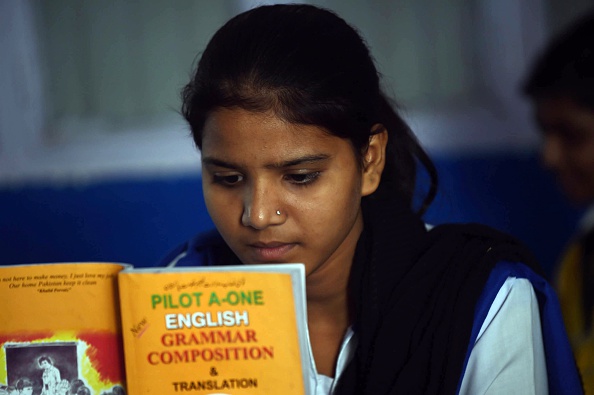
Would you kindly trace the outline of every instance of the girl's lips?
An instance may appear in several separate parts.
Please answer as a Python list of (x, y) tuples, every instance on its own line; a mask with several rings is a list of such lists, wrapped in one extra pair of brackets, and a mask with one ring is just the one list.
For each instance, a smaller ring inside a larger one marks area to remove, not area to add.
[(295, 244), (289, 243), (257, 243), (250, 246), (255, 256), (254, 256), (256, 261), (267, 262), (283, 262), (286, 260), (283, 259), (290, 250), (292, 250)]

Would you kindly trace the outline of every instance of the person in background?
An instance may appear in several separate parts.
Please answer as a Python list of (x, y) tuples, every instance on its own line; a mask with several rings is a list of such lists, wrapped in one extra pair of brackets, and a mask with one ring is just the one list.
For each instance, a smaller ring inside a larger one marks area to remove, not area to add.
[(84, 385), (80, 387), (79, 387), (76, 393), (76, 395), (92, 395), (90, 388), (85, 385)]
[[(582, 394), (581, 384), (555, 296), (524, 246), (509, 236), (480, 225), (438, 225), (428, 231), (421, 217), (435, 195), (437, 180), (436, 169), (389, 98), (382, 92), (380, 77), (368, 48), (355, 29), (330, 10), (304, 4), (261, 6), (234, 17), (216, 32), (204, 51), (192, 79), (183, 90), (182, 112), (189, 124), (196, 146), (201, 150), (203, 195), (216, 229), (180, 245), (160, 263), (164, 266), (232, 265), (302, 262), (305, 266), (308, 327), (311, 348), (308, 386), (315, 395), (408, 394)], [(421, 206), (415, 208), (413, 196), (419, 168), (428, 171), (432, 184)]]
[(70, 384), (68, 380), (63, 378), (57, 386), (55, 392), (56, 395), (68, 395), (70, 391)]
[(19, 379), (15, 385), (19, 395), (32, 395), (33, 393), (33, 381), (28, 378), (24, 377), (24, 378)]
[(38, 364), (41, 369), (43, 369), (42, 378), (43, 385), (41, 395), (55, 395), (57, 387), (61, 381), (61, 377), (59, 369), (55, 367), (51, 358), (45, 355), (38, 358)]
[(81, 387), (85, 386), (85, 382), (83, 380), (79, 379), (73, 379), (70, 385), (70, 394), (77, 394), (78, 389)]
[(543, 163), (555, 176), (563, 191), (570, 201), (586, 210), (575, 234), (570, 241), (555, 270), (555, 284), (559, 297), (567, 330), (583, 379), (586, 392), (594, 393), (594, 190), (594, 8), (551, 40), (545, 49), (536, 60), (523, 86), (523, 92), (532, 101), (536, 120), (542, 134), (541, 154)]

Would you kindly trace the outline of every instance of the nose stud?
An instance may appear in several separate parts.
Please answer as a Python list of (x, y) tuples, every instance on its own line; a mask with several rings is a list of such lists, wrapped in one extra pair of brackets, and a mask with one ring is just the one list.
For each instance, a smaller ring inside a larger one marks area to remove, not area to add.
[(279, 210), (278, 210), (275, 212), (277, 213), (275, 214), (280, 216), (281, 215), (281, 211)]

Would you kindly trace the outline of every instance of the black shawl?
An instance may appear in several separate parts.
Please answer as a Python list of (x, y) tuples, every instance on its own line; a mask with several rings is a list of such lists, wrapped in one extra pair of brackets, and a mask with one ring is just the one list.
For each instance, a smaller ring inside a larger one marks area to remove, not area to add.
[(481, 225), (441, 225), (426, 233), (423, 222), (401, 202), (390, 199), (363, 203), (365, 229), (359, 241), (351, 274), (349, 288), (353, 327), (359, 341), (354, 357), (339, 380), (337, 395), (362, 394), (455, 394), (461, 378), (463, 366), (469, 343), (476, 303), (493, 266), (500, 260), (520, 261), (534, 266), (532, 255), (519, 243), (511, 237)]

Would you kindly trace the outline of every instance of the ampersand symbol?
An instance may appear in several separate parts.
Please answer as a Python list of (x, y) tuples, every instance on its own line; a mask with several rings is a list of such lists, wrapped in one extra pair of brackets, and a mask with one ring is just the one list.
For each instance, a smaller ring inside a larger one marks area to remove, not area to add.
[(211, 367), (210, 371), (210, 375), (213, 376), (217, 376), (218, 374), (217, 369), (216, 371), (216, 367)]

